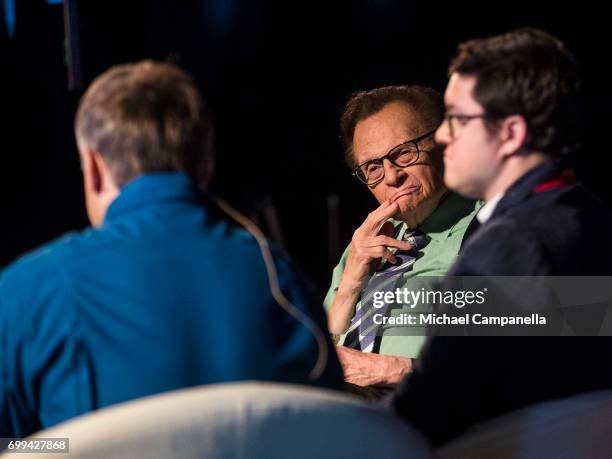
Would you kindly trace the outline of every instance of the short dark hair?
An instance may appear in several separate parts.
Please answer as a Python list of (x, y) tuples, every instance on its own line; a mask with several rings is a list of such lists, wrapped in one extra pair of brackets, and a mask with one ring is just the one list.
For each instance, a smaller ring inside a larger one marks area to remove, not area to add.
[(404, 104), (418, 115), (421, 122), (426, 130), (433, 130), (441, 124), (444, 116), (444, 107), (443, 100), (439, 93), (431, 88), (420, 86), (397, 85), (381, 87), (366, 91), (358, 91), (352, 94), (344, 107), (340, 120), (341, 136), (345, 150), (345, 161), (351, 169), (357, 166), (354, 156), (353, 145), (353, 136), (357, 123), (379, 112), (388, 104), (394, 102), (399, 102)]
[(459, 45), (457, 53), (449, 68), (449, 76), (455, 73), (475, 76), (477, 80), (474, 92), (474, 98), (494, 120), (517, 114), (524, 117), (528, 126), (528, 133), (525, 145), (527, 149), (553, 155), (563, 155), (571, 153), (577, 149), (582, 131), (582, 103), (579, 73), (575, 59), (561, 41), (542, 30), (531, 28), (522, 28), (505, 34), (489, 38), (470, 40)]
[(203, 173), (202, 169), (212, 162), (212, 123), (208, 108), (191, 77), (173, 64), (147, 60), (113, 67), (95, 79), (81, 99), (75, 121), (75, 132), (79, 144), (85, 144), (100, 153), (107, 163), (116, 184), (120, 187), (132, 179), (149, 172), (186, 172), (196, 178)]

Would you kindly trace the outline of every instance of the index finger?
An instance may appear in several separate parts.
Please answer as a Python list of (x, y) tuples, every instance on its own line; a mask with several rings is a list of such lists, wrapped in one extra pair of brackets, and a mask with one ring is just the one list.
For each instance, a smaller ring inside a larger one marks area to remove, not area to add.
[(365, 221), (363, 225), (365, 229), (373, 235), (377, 235), (380, 228), (387, 220), (397, 213), (399, 208), (397, 202), (393, 202), (385, 201), (376, 209), (369, 214)]

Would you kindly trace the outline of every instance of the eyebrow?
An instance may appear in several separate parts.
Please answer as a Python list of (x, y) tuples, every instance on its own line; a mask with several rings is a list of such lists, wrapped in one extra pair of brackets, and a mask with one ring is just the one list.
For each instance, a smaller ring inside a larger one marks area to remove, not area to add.
[(357, 164), (359, 165), (363, 165), (369, 162), (379, 160), (383, 157), (385, 156), (391, 151), (396, 148), (409, 142), (413, 141), (414, 140), (409, 138), (409, 139), (393, 147), (385, 153), (381, 155), (368, 159), (360, 163)]
[(359, 166), (363, 165), (372, 161), (375, 161), (380, 159), (383, 155), (381, 156), (373, 157), (369, 159), (367, 159), (357, 164)]

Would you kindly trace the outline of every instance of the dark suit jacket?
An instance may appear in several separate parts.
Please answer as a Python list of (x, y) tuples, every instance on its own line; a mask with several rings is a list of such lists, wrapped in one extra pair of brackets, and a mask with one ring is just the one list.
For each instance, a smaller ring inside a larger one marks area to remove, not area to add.
[[(438, 337), (431, 339), (423, 351), (413, 373), (403, 380), (393, 397), (387, 401), (395, 411), (425, 433), (434, 444), (444, 443), (476, 423), (535, 402), (566, 396), (588, 390), (612, 386), (612, 345), (610, 338), (582, 337)], [(560, 177), (560, 164), (548, 162), (532, 170), (515, 182), (500, 201), (490, 219), (470, 236), (450, 274), (456, 276), (485, 275), (510, 276), (545, 276), (612, 275), (612, 218), (605, 204), (580, 185), (560, 186), (536, 192), (537, 186)]]

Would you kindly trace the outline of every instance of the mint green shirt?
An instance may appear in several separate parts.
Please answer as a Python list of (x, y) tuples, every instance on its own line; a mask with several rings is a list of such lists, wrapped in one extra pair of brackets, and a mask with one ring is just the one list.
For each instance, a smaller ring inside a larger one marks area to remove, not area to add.
[[(423, 287), (428, 288), (436, 277), (443, 277), (456, 259), (465, 231), (481, 206), (481, 203), (465, 199), (452, 192), (419, 227), (428, 237), (429, 243), (420, 250), (421, 255), (415, 262), (411, 270), (403, 274), (397, 287), (404, 288), (409, 284), (412, 291)], [(413, 358), (417, 358), (425, 340), (425, 330), (415, 327), (383, 324), (381, 328), (381, 341), (379, 353)], [(324, 308), (329, 311), (342, 277), (349, 252), (350, 245), (344, 252), (333, 272), (331, 285), (324, 301)], [(394, 316), (409, 312), (431, 312), (430, 306), (418, 305), (412, 309), (408, 305), (394, 304), (387, 311), (387, 316)], [(396, 228), (396, 238), (401, 239), (408, 228), (405, 222), (390, 219)], [(419, 280), (418, 276), (427, 276)]]

